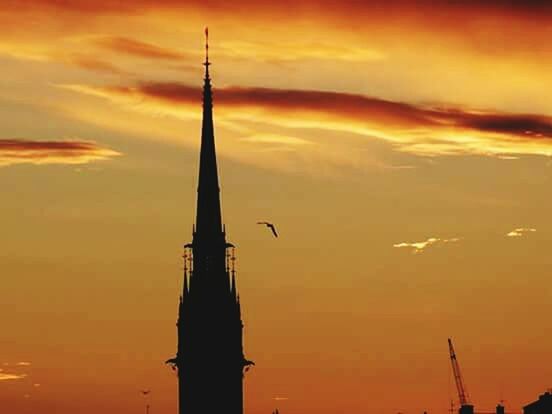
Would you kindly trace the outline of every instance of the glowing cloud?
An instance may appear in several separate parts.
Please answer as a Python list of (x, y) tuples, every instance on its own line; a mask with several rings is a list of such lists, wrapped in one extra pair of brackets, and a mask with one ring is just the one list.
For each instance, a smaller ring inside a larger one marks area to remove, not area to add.
[[(96, 143), (87, 141), (41, 141), (21, 139), (0, 139), (0, 167), (18, 164), (33, 164), (37, 165), (46, 164), (85, 164), (93, 161), (109, 159), (121, 154), (116, 151), (98, 146)], [(22, 365), (29, 363), (23, 362), (18, 363)]]
[(14, 374), (2, 372), (0, 372), (0, 381), (17, 380), (25, 378), (28, 375), (24, 374)]
[(300, 59), (333, 60), (339, 60), (353, 62), (377, 61), (385, 59), (385, 55), (378, 50), (359, 47), (343, 46), (337, 46), (328, 44), (314, 43), (302, 43), (296, 42), (288, 44), (275, 43), (273, 44), (246, 42), (241, 41), (239, 42), (222, 42), (222, 54), (231, 57), (248, 59), (253, 57), (257, 60), (271, 62), (294, 61)]
[(305, 145), (312, 144), (310, 141), (295, 137), (275, 134), (256, 134), (241, 139), (247, 142), (263, 144), (279, 144), (289, 146)]
[[(474, 154), (501, 157), (526, 154), (551, 156), (552, 152), (552, 118), (544, 115), (504, 113), (446, 106), (427, 106), (386, 100), (362, 95), (328, 91), (275, 89), (250, 87), (215, 88), (214, 97), (218, 110), (217, 116), (219, 120), (238, 125), (245, 121), (258, 122), (294, 129), (322, 129), (330, 131), (350, 133), (384, 140), (393, 144), (398, 150), (425, 156)], [(84, 85), (62, 85), (66, 89), (106, 99), (125, 108), (157, 115), (161, 113), (177, 117), (195, 117), (202, 94), (198, 88), (176, 83), (145, 82), (130, 86), (95, 87)]]
[(424, 241), (416, 242), (403, 242), (393, 245), (393, 247), (398, 248), (413, 248), (413, 253), (420, 253), (428, 247), (437, 243), (447, 243), (456, 242), (460, 240), (459, 238), (443, 239), (432, 237)]
[(507, 237), (522, 237), (525, 233), (536, 232), (536, 229), (534, 228), (517, 228), (513, 230), (506, 234)]
[[(32, 365), (31, 362), (24, 361), (20, 361), (20, 362), (13, 363), (7, 362), (2, 363), (3, 366), (30, 366)], [(3, 370), (1, 369), (0, 369), (1, 372)]]

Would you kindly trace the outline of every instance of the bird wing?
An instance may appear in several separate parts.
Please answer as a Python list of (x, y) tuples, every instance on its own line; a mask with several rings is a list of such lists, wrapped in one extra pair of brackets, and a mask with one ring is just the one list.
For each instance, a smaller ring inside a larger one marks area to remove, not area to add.
[(278, 234), (276, 230), (274, 225), (272, 224), (267, 225), (269, 226), (272, 231), (272, 232), (276, 238), (277, 236), (278, 238)]

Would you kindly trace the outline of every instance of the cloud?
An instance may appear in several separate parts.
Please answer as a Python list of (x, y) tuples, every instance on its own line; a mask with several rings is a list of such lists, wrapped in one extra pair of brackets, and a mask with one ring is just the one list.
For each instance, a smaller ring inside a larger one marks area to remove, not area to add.
[(485, 131), (514, 134), (519, 135), (527, 135), (536, 138), (545, 138), (550, 139), (552, 136), (552, 119), (548, 117), (533, 115), (514, 115), (492, 114), (477, 114), (469, 116), (459, 114), (460, 121), (466, 126), (476, 129)]
[[(552, 155), (552, 118), (544, 115), (507, 113), (469, 108), (415, 104), (388, 100), (363, 95), (328, 91), (247, 87), (224, 87), (214, 89), (214, 98), (217, 111), (217, 119), (238, 124), (244, 121), (259, 122), (295, 129), (318, 129), (356, 134), (388, 141), (401, 151), (427, 156), (448, 155), (481, 155), (510, 158), (517, 155)], [(134, 85), (95, 87), (84, 85), (63, 85), (71, 90), (108, 99), (127, 108), (132, 108), (157, 114), (162, 112), (176, 116), (182, 116), (187, 113), (199, 114), (197, 108), (201, 99), (201, 92), (198, 88), (178, 83), (143, 82)]]
[(79, 67), (84, 69), (93, 71), (98, 72), (105, 72), (118, 75), (128, 75), (128, 72), (121, 69), (113, 64), (109, 62), (91, 57), (78, 55), (74, 55), (69, 57), (65, 59), (65, 62)]
[(186, 57), (185, 55), (179, 52), (151, 44), (126, 37), (116, 36), (105, 36), (93, 40), (93, 43), (106, 49), (113, 51), (143, 58), (151, 59), (180, 60)]
[(28, 375), (24, 374), (14, 374), (2, 372), (0, 372), (0, 381), (16, 380), (25, 378)]
[(513, 230), (506, 234), (507, 237), (522, 237), (525, 233), (536, 232), (536, 229), (534, 228), (517, 228)]
[(261, 144), (278, 144), (286, 146), (299, 146), (312, 144), (312, 142), (307, 140), (291, 136), (275, 134), (267, 134), (259, 133), (242, 138), (242, 141)]
[(271, 13), (278, 12), (293, 17), (297, 12), (342, 13), (351, 16), (359, 15), (364, 17), (370, 12), (377, 16), (394, 11), (401, 10), (409, 16), (418, 9), (418, 14), (423, 14), (426, 10), (438, 15), (447, 10), (465, 11), (473, 13), (505, 11), (509, 14), (524, 13), (537, 17), (539, 13), (543, 14), (552, 13), (552, 7), (545, 1), (535, 1), (513, 2), (505, 0), (489, 0), (483, 3), (476, 0), (467, 0), (460, 2), (452, 2), (444, 0), (418, 0), (414, 6), (409, 0), (390, 0), (384, 3), (373, 1), (346, 0), (339, 2), (328, 0), (306, 0), (301, 3), (301, 7), (290, 9), (289, 4), (269, 1), (247, 0), (242, 0), (235, 2), (229, 2), (221, 0), (214, 0), (206, 4), (198, 0), (192, 0), (185, 2), (178, 0), (136, 0), (131, 3), (123, 2), (119, 0), (97, 0), (92, 2), (88, 0), (55, 1), (47, 0), (4, 0), (6, 9), (21, 7), (38, 9), (51, 8), (63, 9), (85, 13), (120, 13), (164, 9), (180, 10), (187, 4), (190, 8), (209, 10), (214, 13), (235, 12), (254, 14), (261, 12)]
[[(30, 366), (32, 365), (31, 362), (23, 361), (19, 361), (21, 362), (12, 363), (6, 362), (2, 363), (3, 366)], [(1, 369), (0, 369), (1, 372), (3, 370)]]
[(333, 61), (354, 62), (365, 62), (380, 61), (386, 59), (386, 55), (381, 51), (374, 48), (362, 47), (347, 45), (333, 45), (328, 43), (314, 42), (309, 43), (297, 40), (292, 43), (285, 43), (280, 42), (268, 44), (264, 42), (229, 41), (222, 42), (219, 48), (221, 54), (233, 58), (238, 58), (249, 59), (253, 57), (257, 60), (268, 62), (284, 62), (295, 61), (299, 59), (329, 60)]
[[(83, 164), (95, 161), (108, 159), (122, 154), (110, 149), (101, 147), (96, 143), (88, 141), (42, 141), (22, 139), (0, 139), (0, 167), (17, 164)], [(18, 364), (26, 364), (24, 361)]]
[[(384, 2), (349, 0), (305, 0), (298, 3), (249, 0), (230, 1), (215, 0), (207, 2), (196, 0), (137, 0), (130, 2), (115, 0), (3, 0), (0, 16), (4, 31), (20, 31), (25, 38), (39, 34), (41, 19), (48, 20), (55, 32), (90, 33), (99, 27), (98, 33), (121, 33), (137, 32), (144, 36), (153, 34), (152, 25), (142, 26), (134, 30), (126, 25), (129, 20), (149, 19), (165, 33), (173, 37), (194, 30), (207, 20), (226, 32), (219, 37), (235, 42), (228, 34), (229, 20), (245, 32), (270, 25), (280, 39), (298, 27), (304, 35), (306, 47), (299, 48), (309, 57), (320, 58), (318, 50), (322, 50), (322, 58), (335, 54), (348, 60), (380, 58), (381, 53), (377, 50), (389, 51), (389, 47), (367, 48), (359, 56), (358, 50), (341, 47), (359, 38), (364, 46), (368, 43), (379, 44), (384, 37), (394, 37), (393, 46), (398, 43), (403, 46), (417, 38), (418, 45), (435, 46), (441, 51), (448, 50), (448, 45), (458, 48), (470, 48), (485, 55), (516, 54), (526, 61), (531, 51), (541, 64), (549, 60), (550, 42), (542, 42), (552, 34), (548, 22), (552, 15), (552, 8), (548, 2), (540, 1), (513, 2), (504, 0), (474, 1), (389, 0)], [(241, 49), (231, 48), (238, 54), (260, 52), (259, 59), (266, 59), (278, 49), (277, 60), (287, 59), (297, 53), (295, 45), (291, 53), (285, 44), (294, 45), (293, 37), (301, 42), (301, 36), (289, 36), (282, 45), (269, 43), (269, 47), (248, 49), (251, 43), (237, 44)], [(346, 33), (337, 50), (321, 49), (315, 44), (309, 46), (310, 39), (321, 39), (321, 31)], [(263, 43), (269, 34), (264, 31), (261, 36)], [(53, 15), (57, 24), (51, 24)], [(182, 22), (186, 22), (186, 28), (182, 29)]]
[(122, 69), (110, 62), (98, 58), (92, 55), (79, 52), (71, 52), (55, 50), (49, 50), (38, 48), (38, 50), (28, 50), (20, 45), (16, 44), (0, 44), (0, 54), (4, 54), (16, 59), (42, 63), (55, 62), (59, 62), (95, 72), (101, 72), (119, 75), (130, 75), (131, 73)]
[(428, 247), (437, 243), (447, 243), (456, 242), (460, 240), (459, 238), (443, 239), (432, 237), (424, 241), (416, 242), (404, 242), (398, 243), (393, 245), (393, 247), (398, 248), (412, 248), (413, 253), (420, 253)]
[(272, 398), (274, 399), (272, 400), (279, 401), (284, 401), (290, 399), (287, 397), (283, 397), (277, 396)]

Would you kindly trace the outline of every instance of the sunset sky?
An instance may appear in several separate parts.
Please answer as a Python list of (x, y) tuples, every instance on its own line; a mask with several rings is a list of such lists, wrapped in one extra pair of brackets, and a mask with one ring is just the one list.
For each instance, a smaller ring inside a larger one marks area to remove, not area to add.
[[(3, 414), (142, 413), (145, 401), (139, 390), (151, 389), (151, 413), (176, 413), (177, 377), (163, 362), (175, 354), (177, 305), (182, 283), (182, 245), (190, 241), (195, 212), (204, 50), (203, 27), (209, 26), (216, 136), (224, 218), (228, 239), (237, 245), (238, 284), (242, 300), (246, 356), (257, 364), (245, 376), (245, 413), (262, 414), (279, 407), (281, 414), (404, 413), (446, 413), (455, 394), (446, 340), (452, 336), (475, 411), (491, 412), (500, 399), (513, 414), (552, 385), (550, 318), (552, 311), (552, 193), (552, 8), (547, 2), (471, 1), (318, 1), (40, 0), (2, 0), (0, 18), (0, 185), (3, 190), (0, 247), (0, 409)], [(281, 236), (277, 240), (256, 221), (274, 221)]]

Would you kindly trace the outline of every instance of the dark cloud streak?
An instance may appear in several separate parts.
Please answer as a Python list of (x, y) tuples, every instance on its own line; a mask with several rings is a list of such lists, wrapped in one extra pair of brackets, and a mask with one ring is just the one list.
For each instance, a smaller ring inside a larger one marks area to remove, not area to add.
[(463, 125), (475, 129), (493, 132), (513, 134), (516, 135), (527, 135), (536, 138), (552, 138), (552, 118), (535, 115), (505, 115), (485, 114), (483, 115), (473, 115), (466, 117), (462, 120)]
[(23, 139), (0, 139), (0, 166), (24, 163), (39, 164), (82, 164), (97, 160), (105, 159), (120, 155), (120, 153), (110, 149), (102, 147), (93, 142), (87, 141), (43, 141)]
[(291, 14), (298, 10), (306, 12), (325, 9), (333, 12), (341, 10), (351, 13), (371, 13), (377, 15), (387, 12), (399, 13), (417, 10), (423, 14), (424, 9), (443, 10), (499, 10), (510, 13), (521, 13), (535, 15), (546, 13), (552, 13), (552, 4), (545, 0), (522, 1), (500, 0), (488, 0), (484, 2), (477, 0), (465, 0), (461, 2), (453, 2), (445, 0), (419, 0), (415, 2), (404, 0), (390, 0), (385, 2), (365, 0), (345, 0), (338, 2), (330, 0), (307, 0), (298, 4), (286, 1), (281, 2), (248, 0), (233, 2), (221, 0), (213, 0), (208, 2), (193, 0), (184, 2), (180, 0), (136, 0), (132, 2), (125, 2), (118, 0), (98, 0), (94, 1), (84, 0), (4, 0), (4, 7), (9, 8), (62, 9), (85, 13), (116, 13), (139, 12), (157, 9), (181, 9), (187, 7), (192, 7), (198, 9), (207, 9), (212, 12), (253, 12), (257, 9), (262, 9), (271, 12), (279, 11)]
[[(386, 100), (361, 95), (335, 92), (304, 90), (292, 90), (261, 88), (228, 87), (216, 89), (213, 95), (216, 103), (223, 106), (257, 106), (279, 111), (307, 111), (336, 116), (361, 122), (371, 120), (408, 127), (450, 127), (465, 128), (477, 131), (501, 133), (524, 139), (552, 139), (552, 117), (530, 114), (495, 113), (488, 111), (473, 111), (460, 108), (430, 107)], [(200, 89), (177, 83), (145, 83), (132, 87), (117, 87), (109, 89), (124, 94), (136, 94), (173, 103), (199, 103), (201, 99)]]

